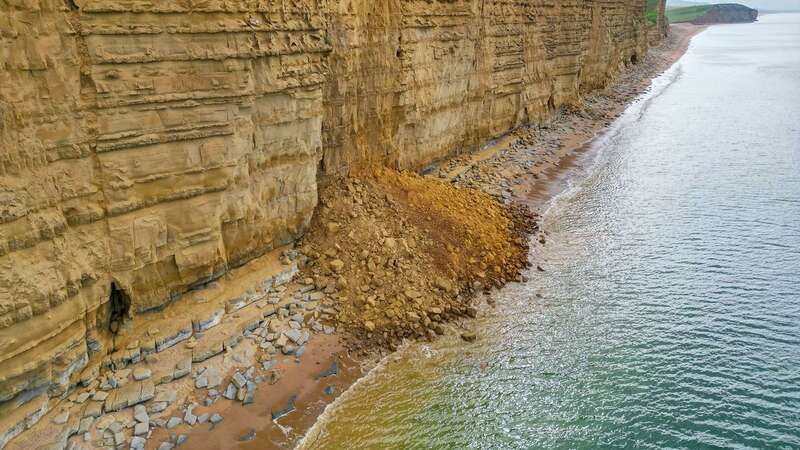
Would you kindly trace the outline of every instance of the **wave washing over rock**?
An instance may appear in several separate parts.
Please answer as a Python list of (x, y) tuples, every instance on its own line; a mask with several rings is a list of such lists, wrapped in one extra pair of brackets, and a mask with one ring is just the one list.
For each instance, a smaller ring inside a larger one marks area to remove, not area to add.
[[(139, 350), (116, 347), (115, 339), (132, 317), (165, 308), (190, 290), (205, 287), (229, 271), (298, 238), (308, 226), (317, 204), (317, 181), (375, 165), (414, 170), (454, 153), (476, 148), (480, 143), (577, 101), (582, 93), (602, 86), (646, 52), (648, 33), (642, 0), (419, 1), (407, 0), (348, 2), (338, 0), (228, 1), (35, 0), (0, 4), (0, 293), (0, 447), (32, 424), (79, 385), (89, 385), (109, 363), (111, 353)], [(190, 318), (160, 331), (141, 350), (159, 352), (195, 333)], [(227, 306), (241, 298), (221, 298)]]

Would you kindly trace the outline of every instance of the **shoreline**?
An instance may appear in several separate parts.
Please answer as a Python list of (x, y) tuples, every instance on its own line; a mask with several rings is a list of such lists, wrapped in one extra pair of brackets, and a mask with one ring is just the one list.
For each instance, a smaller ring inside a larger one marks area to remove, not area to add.
[[(514, 200), (538, 210), (544, 207), (563, 190), (574, 169), (581, 167), (592, 152), (593, 144), (607, 132), (613, 123), (631, 103), (648, 89), (650, 82), (675, 64), (687, 51), (693, 37), (707, 29), (708, 25), (676, 24), (671, 26), (671, 33), (666, 42), (651, 49), (646, 58), (639, 66), (647, 64), (649, 58), (656, 58), (656, 65), (652, 66), (646, 75), (633, 76), (633, 81), (625, 78), (631, 74), (626, 72), (606, 89), (634, 82), (636, 92), (617, 102), (614, 107), (607, 112), (606, 118), (592, 120), (594, 126), (585, 128), (583, 133), (569, 133), (563, 135), (565, 142), (561, 147), (556, 160), (551, 160), (537, 172), (528, 174), (523, 183), (513, 191)], [(494, 156), (511, 148), (519, 139), (516, 135), (521, 130), (516, 130), (471, 154), (451, 159), (439, 164), (440, 178), (446, 178), (457, 184), (456, 178), (490, 160)], [(314, 439), (322, 432), (321, 428), (335, 411), (339, 402), (345, 398), (350, 391), (391, 358), (401, 358), (404, 349), (400, 349), (377, 360), (370, 361), (361, 377), (357, 377), (333, 402), (327, 404), (319, 413), (316, 420), (296, 442), (293, 449), (311, 449), (314, 444), (306, 439)], [(483, 156), (476, 164), (462, 163), (452, 167), (452, 161), (462, 158), (471, 160), (477, 156)], [(457, 324), (456, 329), (469, 328), (471, 323)], [(526, 146), (536, 146), (534, 142)], [(614, 117), (609, 122), (608, 117)]]
[[(611, 97), (609, 101), (601, 102), (602, 116), (588, 118), (572, 113), (554, 118), (543, 135), (534, 141), (530, 134), (531, 127), (516, 130), (473, 153), (448, 159), (434, 166), (433, 172), (457, 186), (470, 186), (496, 195), (503, 202), (504, 198), (498, 187), (504, 180), (515, 179), (512, 199), (538, 211), (562, 190), (573, 169), (580, 167), (591, 152), (592, 144), (603, 135), (629, 104), (647, 90), (652, 80), (668, 69), (684, 55), (693, 37), (708, 27), (688, 24), (673, 25), (671, 36), (659, 46), (652, 48), (643, 62), (626, 70), (603, 91), (590, 94), (583, 102), (595, 102), (597, 97)], [(289, 386), (274, 386), (281, 391), (279, 395), (258, 397), (251, 412), (241, 412), (244, 408), (231, 408), (239, 411), (227, 414), (234, 420), (221, 423), (218, 428), (207, 430), (192, 430), (193, 448), (211, 450), (228, 441), (234, 447), (250, 450), (269, 448), (314, 448), (304, 439), (324, 424), (324, 417), (335, 412), (337, 403), (350, 390), (391, 357), (400, 357), (402, 349), (387, 354), (379, 349), (356, 355), (348, 349), (342, 335), (336, 336), (337, 350), (326, 354), (317, 347), (318, 342), (310, 341), (305, 357), (326, 358), (326, 362), (306, 365), (295, 375), (306, 382), (293, 383)], [(474, 319), (460, 317), (447, 325), (447, 334), (457, 336), (464, 330), (471, 328)], [(316, 374), (325, 370), (332, 359), (338, 362), (339, 374), (326, 383), (318, 382)], [(474, 173), (480, 173), (490, 165), (500, 170), (495, 182), (469, 183), (476, 180)], [(294, 413), (273, 421), (269, 412), (283, 407), (290, 396), (295, 396)], [(537, 169), (522, 177), (512, 172), (521, 162), (535, 164)], [(530, 153), (523, 150), (559, 142), (552, 154)], [(497, 157), (511, 152), (522, 153), (524, 157), (506, 159), (502, 165), (495, 165)], [(241, 438), (250, 428), (257, 432), (252, 439), (242, 442)], [(255, 427), (240, 424), (254, 420), (264, 425)], [(336, 390), (332, 395), (325, 391), (328, 386), (334, 386)], [(477, 154), (481, 156), (478, 162), (472, 160)], [(565, 132), (563, 126), (573, 130)], [(531, 234), (532, 242), (538, 238)]]
[[(666, 361), (653, 362), (641, 341), (630, 345), (645, 349), (641, 355), (646, 358), (624, 368), (635, 367), (634, 374), (607, 374), (619, 369), (619, 355), (612, 351), (642, 336), (630, 336), (629, 330), (652, 329), (652, 324), (642, 324), (640, 320), (614, 320), (628, 308), (640, 313), (650, 294), (650, 314), (662, 311), (664, 301), (679, 297), (683, 306), (684, 291), (662, 294), (662, 290), (630, 287), (658, 270), (647, 265), (655, 253), (647, 249), (638, 265), (619, 268), (612, 264), (633, 255), (626, 250), (652, 236), (652, 229), (639, 234), (648, 225), (659, 224), (666, 204), (687, 191), (665, 192), (649, 197), (651, 186), (665, 186), (662, 180), (679, 181), (683, 172), (682, 161), (695, 150), (682, 139), (672, 140), (675, 130), (687, 125), (687, 120), (678, 119), (679, 126), (669, 127), (676, 112), (683, 110), (681, 100), (690, 100), (692, 109), (714, 99), (687, 95), (699, 92), (695, 84), (682, 82), (688, 77), (696, 81), (706, 58), (699, 57), (720, 42), (722, 33), (711, 32), (695, 42), (691, 52), (652, 82), (653, 89), (628, 106), (623, 117), (610, 127), (602, 129), (592, 142), (562, 159), (561, 170), (551, 172), (551, 180), (568, 179), (571, 183), (567, 190), (556, 196), (538, 193), (538, 198), (547, 209), (543, 216), (544, 228), (553, 231), (551, 249), (540, 248), (546, 255), (532, 255), (534, 261), (546, 258), (552, 261), (544, 282), (512, 287), (498, 295), (498, 307), (495, 313), (489, 310), (486, 317), (489, 326), (479, 322), (479, 345), (474, 347), (448, 341), (434, 347), (447, 356), (426, 363), (419, 350), (402, 352), (398, 357), (402, 362), (381, 367), (380, 372), (367, 374), (369, 381), (354, 385), (351, 395), (343, 395), (342, 400), (330, 406), (296, 448), (320, 448), (345, 443), (349, 434), (361, 445), (374, 445), (381, 442), (423, 443), (452, 438), (465, 442), (480, 442), (479, 432), (466, 432), (483, 423), (492, 431), (493, 441), (503, 443), (518, 437), (518, 442), (557, 442), (576, 429), (574, 417), (590, 411), (601, 417), (576, 433), (580, 437), (570, 438), (569, 442), (620, 442), (615, 439), (635, 439), (651, 431), (647, 426), (637, 427), (637, 415), (619, 416), (614, 405), (632, 406), (645, 415), (653, 412), (653, 400), (672, 399), (664, 394), (675, 394), (675, 386), (649, 390), (663, 381), (652, 369)], [(592, 273), (603, 275), (608, 267), (626, 282), (598, 295)], [(725, 436), (740, 417), (751, 412), (745, 405), (734, 413), (725, 412), (720, 425), (708, 433), (713, 437)], [(668, 441), (685, 418), (676, 414), (655, 432)], [(638, 135), (640, 127), (657, 126), (659, 122), (673, 132), (661, 139)], [(693, 212), (681, 218), (703, 215), (706, 199), (699, 196), (685, 202)], [(780, 420), (781, 402), (774, 402), (772, 413), (769, 430), (783, 429), (786, 424)], [(624, 331), (620, 334), (598, 332), (591, 326), (584, 330), (583, 322), (597, 326), (596, 314), (601, 310), (600, 322), (614, 323), (607, 331)], [(382, 394), (387, 396), (373, 420), (370, 413), (369, 398), (379, 398)], [(621, 438), (615, 431), (614, 424), (634, 421), (634, 429)], [(668, 357), (671, 372), (683, 370), (682, 354)], [(644, 394), (629, 403), (626, 386), (642, 386)], [(561, 357), (558, 348), (565, 341), (581, 343), (570, 348), (570, 357)], [(707, 441), (707, 436), (676, 438), (674, 444), (689, 442), (700, 444)], [(632, 211), (638, 213), (641, 208), (649, 221), (625, 222)], [(503, 401), (506, 394), (515, 400), (542, 399), (525, 408), (512, 401)], [(526, 321), (516, 314), (530, 310), (533, 316), (547, 319)], [(590, 353), (598, 336), (608, 349)], [(769, 443), (773, 436), (766, 433), (747, 437)], [(591, 400), (586, 401), (587, 379), (590, 387), (599, 386)], [(729, 205), (727, 196), (720, 195), (714, 204), (724, 208)], [(495, 368), (489, 375), (481, 374), (483, 360)], [(575, 332), (559, 332), (559, 325), (578, 325)], [(558, 407), (540, 417), (540, 407), (554, 405), (553, 398)], [(576, 216), (576, 224), (564, 228), (563, 217)], [(648, 322), (659, 323), (658, 318), (668, 323), (675, 317), (646, 317)], [(460, 407), (468, 412), (456, 414), (453, 420), (441, 420)], [(621, 199), (603, 199), (605, 190), (614, 191)], [(505, 348), (505, 344), (519, 339), (525, 343), (513, 349)], [(717, 178), (709, 182), (700, 182), (699, 186), (713, 188), (721, 179)], [(665, 338), (660, 334), (641, 339), (663, 343)], [(735, 161), (739, 154), (735, 151), (720, 156)], [(621, 245), (607, 245), (609, 235), (620, 240)], [(463, 357), (461, 347), (468, 355), (473, 348), (479, 357)], [(421, 404), (403, 399), (416, 397), (426, 398)], [(358, 432), (361, 428), (368, 430), (362, 440)], [(730, 141), (720, 141), (721, 146), (733, 147)], [(575, 173), (566, 166), (587, 170)], [(689, 150), (677, 152), (678, 159), (671, 153), (679, 148)], [(769, 177), (774, 166), (765, 165)], [(683, 36), (682, 45), (688, 45), (689, 37)], [(691, 280), (693, 269), (689, 269), (686, 280)], [(525, 432), (535, 430), (534, 437), (526, 436)], [(689, 382), (690, 387), (703, 388), (699, 384)], [(487, 407), (497, 414), (484, 414)], [(575, 255), (582, 261), (574, 267)], [(680, 237), (672, 241), (678, 249)], [(696, 191), (699, 185), (693, 184), (689, 190)], [(701, 306), (708, 301), (700, 295)], [(693, 131), (702, 136), (702, 127)], [(782, 164), (776, 173), (785, 173)], [(637, 294), (631, 303), (630, 292)], [(557, 189), (551, 182), (546, 188)], [(659, 178), (662, 173), (668, 173), (667, 178)], [(647, 206), (640, 208), (642, 198)], [(730, 293), (726, 292), (719, 297), (726, 298)], [(567, 279), (557, 274), (566, 272)], [(646, 269), (634, 270), (643, 264)], [(534, 295), (547, 300), (537, 301)], [(610, 416), (615, 420), (602, 422)], [(699, 263), (695, 256), (692, 266)], [(609, 400), (614, 393), (617, 401)], [(743, 269), (749, 275), (751, 267)], [(418, 384), (407, 380), (422, 380)], [(641, 151), (645, 156), (634, 157)], [(756, 183), (751, 189), (760, 189)], [(584, 367), (587, 360), (593, 363)]]
[[(263, 284), (264, 272), (276, 272), (262, 296), (224, 305), (220, 316), (219, 306), (204, 297), (208, 291), (197, 291), (197, 299), (187, 298), (180, 307), (160, 316), (161, 322), (146, 322), (150, 328), (117, 343), (122, 357), (138, 349), (139, 341), (171, 342), (166, 353), (137, 354), (116, 369), (152, 389), (151, 397), (134, 399), (143, 402), (155, 396), (155, 402), (165, 404), (164, 409), (149, 411), (149, 421), (156, 424), (141, 447), (166, 450), (160, 443), (171, 442), (195, 449), (238, 448), (250, 449), (292, 448), (300, 444), (309, 431), (317, 428), (321, 416), (335, 409), (336, 401), (388, 357), (398, 355), (376, 346), (365, 353), (373, 339), (325, 328), (316, 322), (336, 315), (322, 299), (310, 310), (301, 305), (310, 294), (322, 293), (322, 286), (310, 278), (289, 282), (276, 291), (277, 279), (287, 273), (294, 274), (305, 262), (290, 250), (276, 251), (240, 269), (242, 278), (213, 284), (212, 291), (242, 290), (242, 297), (253, 297), (247, 286)], [(562, 189), (571, 172), (591, 153), (592, 145), (635, 98), (645, 91), (651, 80), (674, 64), (685, 52), (693, 36), (704, 30), (705, 26), (673, 25), (671, 35), (657, 47), (652, 47), (641, 63), (627, 68), (605, 89), (589, 94), (568, 111), (558, 111), (546, 124), (521, 127), (470, 154), (457, 156), (434, 165), (432, 175), (459, 187), (470, 187), (493, 196), (510, 208), (518, 203), (537, 211)], [(131, 428), (140, 423), (132, 408), (110, 413), (102, 414), (103, 400), (96, 397), (107, 390), (96, 383), (89, 386), (92, 398), (76, 392), (69, 396), (74, 404), (71, 412), (57, 403), (34, 428), (10, 442), (8, 448), (37, 448), (45, 442), (116, 444), (119, 427)], [(296, 346), (297, 353), (278, 350), (262, 338), (286, 332), (299, 312), (304, 314), (301, 331), (314, 333)], [(188, 328), (201, 324), (200, 340), (170, 334), (181, 310), (193, 317)], [(436, 334), (458, 335), (471, 327), (473, 319), (454, 313)], [(247, 388), (240, 388), (237, 395), (243, 398), (219, 402), (234, 372), (249, 373)], [(206, 392), (198, 380), (219, 378), (217, 387)], [(529, 235), (531, 244), (546, 242), (545, 233)], [(139, 366), (147, 366), (148, 375), (141, 382), (135, 373)], [(484, 298), (481, 287), (474, 289), (477, 305)], [(269, 358), (262, 360), (257, 352), (269, 348)], [(90, 416), (88, 410), (99, 405), (99, 416)], [(92, 418), (86, 426), (98, 431), (81, 432), (88, 417)], [(177, 375), (179, 369), (188, 357), (188, 369)], [(353, 341), (363, 341), (361, 348), (349, 347)], [(170, 419), (180, 419), (176, 425), (169, 426)], [(430, 340), (436, 336), (417, 334)]]
[[(595, 141), (603, 137), (614, 122), (634, 100), (649, 89), (651, 81), (674, 65), (687, 51), (693, 37), (707, 29), (709, 25), (672, 24), (670, 35), (665, 42), (651, 49), (643, 62), (626, 70), (605, 89), (588, 94), (581, 102), (588, 108), (563, 114), (555, 119), (556, 123), (519, 129), (512, 132), (497, 143), (481, 150), (481, 154), (490, 153), (505, 167), (496, 168), (490, 158), (485, 158), (465, 170), (463, 157), (451, 159), (459, 165), (458, 176), (450, 176), (455, 170), (448, 168), (445, 177), (457, 184), (476, 187), (490, 191), (499, 189), (508, 179), (514, 184), (510, 188), (514, 199), (534, 209), (539, 208), (560, 191), (566, 174), (580, 163), (581, 157), (590, 151)], [(485, 174), (487, 170), (480, 165), (489, 166), (495, 171), (494, 178), (487, 180)], [(529, 153), (526, 147), (544, 146), (544, 153)], [(520, 170), (513, 166), (532, 166), (532, 170)], [(480, 174), (464, 177), (470, 169)]]

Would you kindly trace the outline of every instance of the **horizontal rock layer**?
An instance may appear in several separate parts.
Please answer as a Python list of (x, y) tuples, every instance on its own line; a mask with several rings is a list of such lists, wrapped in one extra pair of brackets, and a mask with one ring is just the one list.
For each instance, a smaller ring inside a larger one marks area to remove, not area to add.
[(555, 109), (578, 100), (582, 92), (601, 86), (646, 50), (647, 34), (643, 0), (13, 0), (0, 3), (0, 416), (15, 417), (14, 426), (37, 420), (49, 398), (60, 398), (76, 383), (95, 375), (99, 358), (112, 350), (110, 330), (127, 316), (163, 307), (175, 298), (280, 245), (290, 242), (303, 232), (317, 203), (317, 180), (376, 164), (417, 169), (447, 155), (470, 149), (517, 126), (544, 118)]

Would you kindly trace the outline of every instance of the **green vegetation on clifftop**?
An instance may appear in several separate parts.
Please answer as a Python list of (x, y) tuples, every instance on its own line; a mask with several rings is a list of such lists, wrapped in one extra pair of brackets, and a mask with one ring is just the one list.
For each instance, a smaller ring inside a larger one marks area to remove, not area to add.
[[(667, 4), (666, 15), (669, 23), (690, 22), (703, 15), (711, 8), (712, 4), (687, 6), (676, 6), (680, 4), (691, 4), (691, 2), (675, 2), (674, 6)], [(658, 0), (647, 0), (646, 7), (646, 16), (649, 22), (654, 24), (657, 22), (658, 6)]]
[(647, 0), (646, 11), (646, 16), (649, 22), (653, 24), (657, 24), (658, 10), (658, 0)]

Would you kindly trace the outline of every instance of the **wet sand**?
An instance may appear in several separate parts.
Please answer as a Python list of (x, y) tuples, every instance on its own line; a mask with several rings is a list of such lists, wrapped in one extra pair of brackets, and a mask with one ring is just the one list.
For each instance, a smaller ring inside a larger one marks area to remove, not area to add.
[[(306, 430), (311, 427), (326, 405), (353, 383), (362, 374), (360, 364), (349, 357), (338, 336), (318, 335), (311, 341), (302, 357), (284, 356), (278, 358), (278, 363), (274, 368), (281, 376), (274, 384), (267, 380), (259, 386), (254, 403), (243, 406), (241, 402), (221, 399), (210, 407), (199, 406), (193, 411), (196, 415), (219, 413), (224, 419), (214, 426), (210, 423), (189, 427), (183, 424), (173, 429), (156, 428), (149, 440), (147, 448), (157, 448), (159, 443), (168, 439), (171, 434), (186, 434), (188, 438), (185, 444), (187, 448), (200, 449), (240, 448), (245, 449), (291, 448), (294, 442)], [(252, 431), (256, 431), (251, 440), (242, 438)], [(282, 412), (286, 415), (273, 420), (273, 415)]]

